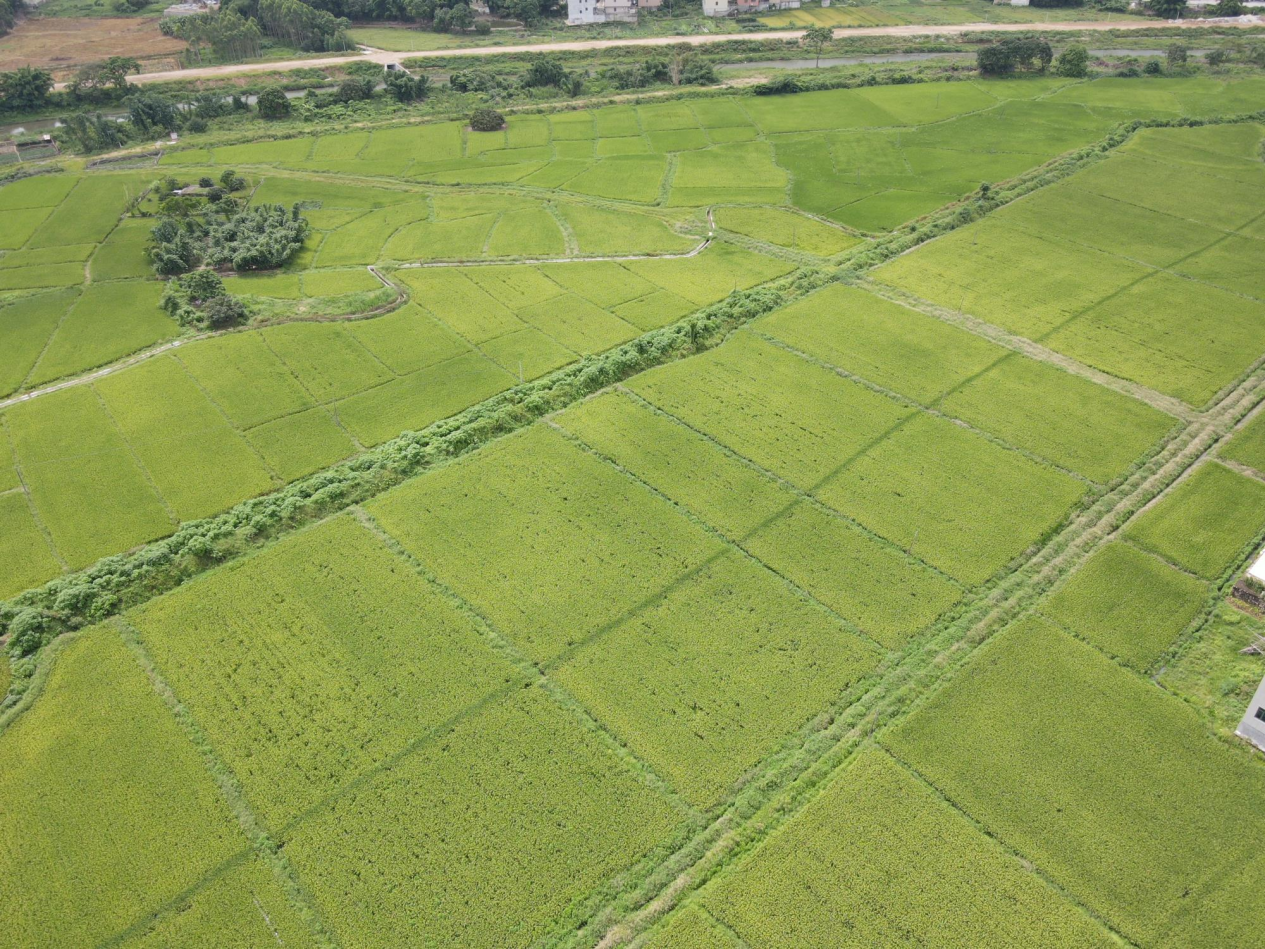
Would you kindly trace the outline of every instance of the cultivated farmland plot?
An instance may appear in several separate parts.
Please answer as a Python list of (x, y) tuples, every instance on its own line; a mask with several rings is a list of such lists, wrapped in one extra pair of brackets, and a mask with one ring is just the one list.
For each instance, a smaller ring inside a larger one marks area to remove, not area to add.
[(299, 204), (313, 226), (305, 247), (280, 271), (225, 275), (256, 316), (243, 327), (194, 339), (164, 315), (133, 202), (153, 182), (133, 171), (47, 174), (0, 186), (0, 481), (0, 619), (15, 659), (0, 685), (0, 947), (398, 946), (707, 949), (924, 945), (1252, 949), (1265, 943), (1265, 762), (1162, 686), (1175, 663), (1187, 683), (1219, 643), (1207, 622), (1265, 536), (1261, 244), (1265, 200), (1264, 129), (1253, 121), (1148, 129), (1037, 177), (1022, 199), (904, 224), (1102, 137), (1122, 120), (1195, 118), (1265, 107), (1265, 83), (1252, 79), (954, 82), (765, 97), (735, 95), (511, 117), (505, 131), (475, 134), (454, 121), (168, 151), (157, 173), (188, 180), (240, 167), (255, 203)]

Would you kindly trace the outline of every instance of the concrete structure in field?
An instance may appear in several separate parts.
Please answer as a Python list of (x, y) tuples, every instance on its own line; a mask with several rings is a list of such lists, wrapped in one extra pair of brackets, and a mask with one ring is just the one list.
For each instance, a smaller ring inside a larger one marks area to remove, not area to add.
[(771, 11), (791, 9), (798, 9), (801, 5), (801, 0), (703, 0), (703, 11), (705, 15), (715, 17), (733, 15), (740, 15)]
[(1236, 730), (1237, 735), (1250, 742), (1258, 748), (1265, 752), (1265, 680), (1264, 678), (1256, 691), (1240, 724)]
[(608, 22), (636, 22), (638, 15), (638, 0), (568, 0), (568, 25), (579, 25)]

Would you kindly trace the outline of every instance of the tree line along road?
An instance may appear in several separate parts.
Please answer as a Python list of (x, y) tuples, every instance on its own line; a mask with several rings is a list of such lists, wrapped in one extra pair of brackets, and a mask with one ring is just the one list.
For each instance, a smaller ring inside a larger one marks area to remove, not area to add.
[[(248, 64), (236, 64), (147, 73), (129, 77), (129, 82), (136, 84), (286, 71), (301, 68), (318, 68), (362, 61), (386, 64), (406, 59), (441, 58), (459, 56), (489, 56), (509, 53), (594, 50), (627, 46), (669, 46), (682, 43), (696, 45), (755, 39), (794, 39), (803, 35), (804, 30), (785, 30), (746, 34), (718, 34), (655, 37), (458, 48), (411, 52), (372, 51), (355, 54)], [(1058, 32), (1136, 30), (1173, 27), (1194, 28), (1209, 25), (1206, 20), (1168, 21), (1155, 19), (1131, 21), (1073, 21), (1043, 24), (1033, 23), (938, 25), (905, 25), (835, 29), (835, 36), (955, 36), (975, 32)], [(1261, 25), (1257, 22), (1221, 20), (1215, 25), (1248, 27)]]

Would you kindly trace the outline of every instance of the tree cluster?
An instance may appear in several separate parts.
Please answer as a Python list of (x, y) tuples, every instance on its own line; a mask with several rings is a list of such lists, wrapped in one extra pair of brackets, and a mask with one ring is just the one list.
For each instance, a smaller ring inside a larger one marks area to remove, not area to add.
[(280, 205), (262, 204), (236, 211), (235, 204), (229, 213), (217, 212), (219, 207), (227, 207), (227, 202), (222, 200), (208, 206), (202, 214), (164, 217), (152, 231), (150, 254), (156, 270), (161, 274), (174, 275), (186, 272), (202, 264), (237, 271), (263, 270), (279, 267), (300, 249), (308, 231), (308, 223), (301, 215), (297, 204), (289, 210)]
[(685, 85), (709, 85), (717, 82), (714, 66), (710, 61), (696, 54), (688, 47), (675, 48), (669, 57), (651, 57), (642, 62), (626, 66), (607, 67), (598, 74), (618, 89), (638, 89), (660, 84)]
[(262, 51), (263, 33), (257, 21), (231, 11), (163, 18), (158, 26), (164, 35), (182, 39), (189, 44), (185, 59), (197, 63), (202, 62), (202, 49), (208, 46), (215, 60), (222, 62), (229, 62), (258, 57)]
[(1053, 58), (1053, 51), (1048, 41), (1035, 37), (1016, 37), (1003, 40), (981, 48), (977, 53), (977, 66), (982, 75), (998, 76), (1011, 74), (1017, 70), (1043, 72), (1048, 68)]
[(160, 304), (180, 325), (205, 329), (223, 329), (244, 322), (248, 314), (241, 301), (227, 292), (219, 275), (213, 271), (204, 269), (193, 271), (182, 276), (175, 277), (167, 282)]
[(475, 131), (497, 131), (505, 127), (505, 118), (500, 112), (490, 109), (478, 109), (473, 112), (470, 122), (471, 129)]

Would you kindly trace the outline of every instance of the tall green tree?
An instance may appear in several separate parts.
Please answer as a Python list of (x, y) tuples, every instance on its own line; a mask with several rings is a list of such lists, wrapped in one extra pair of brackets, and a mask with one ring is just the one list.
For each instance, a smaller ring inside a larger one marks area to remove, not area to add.
[(801, 43), (815, 50), (816, 56), (815, 68), (819, 68), (821, 53), (825, 45), (833, 41), (834, 36), (831, 28), (823, 26), (813, 26), (808, 28), (801, 38)]
[(25, 66), (13, 71), (0, 73), (0, 106), (7, 111), (31, 111), (39, 109), (47, 105), (50, 91), (53, 85), (53, 76), (47, 71)]

